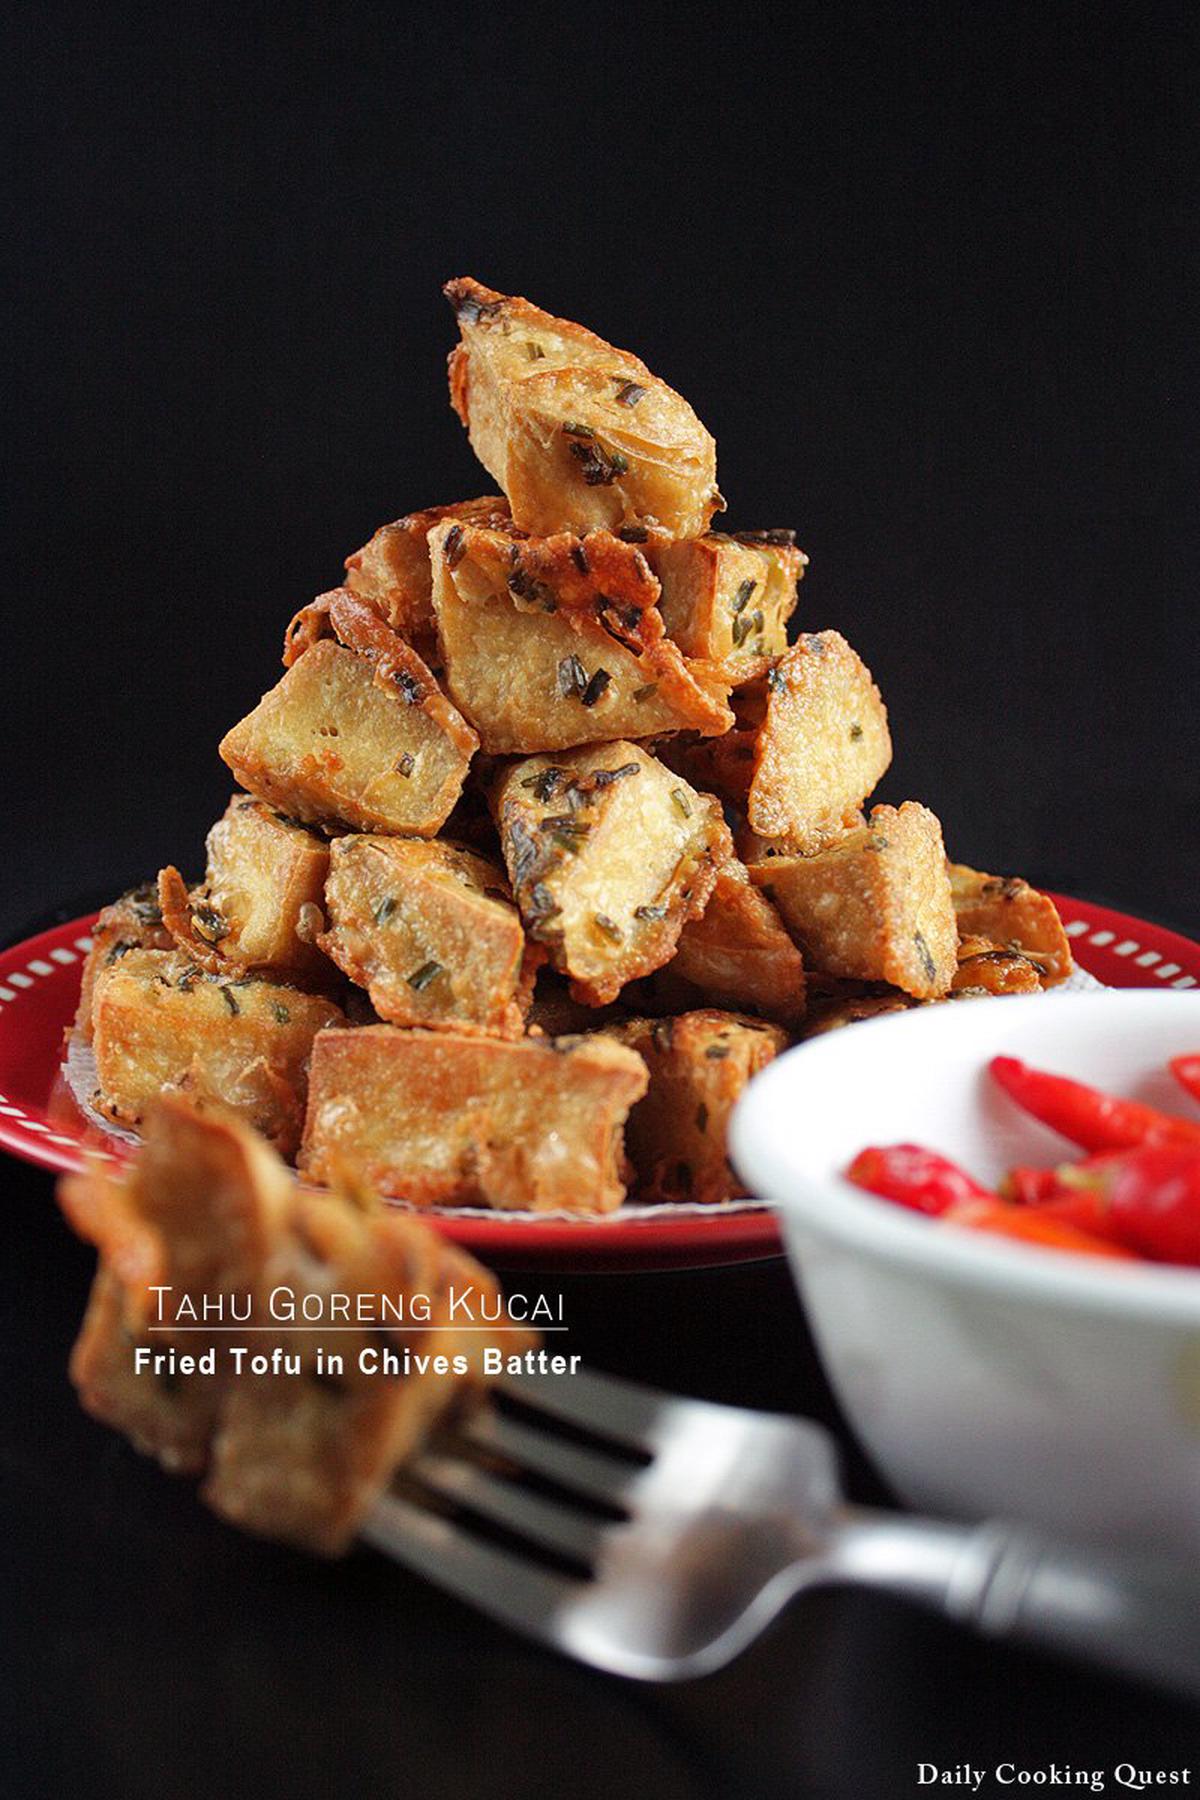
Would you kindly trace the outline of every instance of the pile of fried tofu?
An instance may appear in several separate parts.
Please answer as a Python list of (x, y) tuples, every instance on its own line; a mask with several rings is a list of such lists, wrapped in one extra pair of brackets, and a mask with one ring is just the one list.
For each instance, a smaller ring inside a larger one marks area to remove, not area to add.
[(720, 1204), (743, 1192), (726, 1158), (726, 1121), (747, 1080), (792, 1040), (865, 1016), (962, 994), (1027, 992), (1065, 979), (1070, 951), (1052, 901), (1023, 882), (948, 864), (937, 817), (917, 801), (863, 808), (892, 759), (886, 708), (869, 670), (837, 630), (788, 631), (806, 561), (789, 529), (718, 533), (715, 442), (687, 403), (632, 355), (526, 302), (461, 278), (447, 285), (462, 339), (450, 357), (450, 398), (499, 494), (416, 512), (383, 527), (346, 562), (344, 583), (301, 608), (285, 632), (283, 676), (219, 746), (240, 788), (209, 834), (204, 878), (189, 882), (172, 866), (100, 915), (77, 1022), (94, 1047), (100, 1113), (135, 1131), (152, 1096), (165, 1091), (238, 1114), (319, 1185), (354, 1179), (417, 1204), (599, 1213), (626, 1200)]

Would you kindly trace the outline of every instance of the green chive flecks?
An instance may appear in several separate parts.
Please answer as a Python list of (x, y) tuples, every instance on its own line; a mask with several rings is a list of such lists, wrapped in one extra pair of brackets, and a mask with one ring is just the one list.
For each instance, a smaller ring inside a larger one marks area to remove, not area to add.
[(587, 683), (580, 697), (582, 705), (587, 708), (594, 706), (611, 683), (611, 676), (605, 668), (598, 668)]
[(587, 689), (589, 679), (585, 668), (577, 655), (573, 653), (559, 660), (557, 673), (557, 682), (559, 694), (565, 698), (573, 694), (583, 695)]
[(644, 921), (659, 921), (666, 917), (668, 908), (666, 903), (641, 904), (633, 910), (635, 918)]
[(430, 960), (423, 964), (407, 978), (410, 986), (418, 992), (423, 991), (437, 976), (443, 972), (443, 965), (434, 960)]
[(192, 918), (197, 934), (207, 943), (214, 944), (229, 935), (229, 928), (219, 912), (209, 906), (199, 906), (193, 911)]

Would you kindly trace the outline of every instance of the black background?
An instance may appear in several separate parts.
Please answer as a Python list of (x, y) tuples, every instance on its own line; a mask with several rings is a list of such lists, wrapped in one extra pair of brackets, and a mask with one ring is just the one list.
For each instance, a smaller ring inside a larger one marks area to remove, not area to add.
[[(847, 633), (889, 700), (897, 754), (883, 796), (932, 804), (957, 855), (1196, 930), (1197, 891), (1196, 120), (1195, 12), (1184, 6), (637, 8), (577, 7), (8, 8), (2, 236), (11, 266), (3, 335), (10, 359), (4, 693), (5, 828), (0, 934), (177, 862), (193, 869), (229, 786), (214, 744), (275, 677), (283, 624), (384, 518), (489, 488), (447, 403), (442, 361), (455, 333), (438, 286), (458, 272), (535, 299), (633, 349), (689, 397), (716, 436), (730, 522), (795, 526), (812, 559), (799, 616)], [(828, 1602), (697, 1698), (640, 1697), (517, 1647), (372, 1562), (321, 1575), (236, 1540), (72, 1411), (60, 1363), (88, 1267), (45, 1222), (48, 1184), (7, 1167), (5, 1197), (30, 1233), (31, 1282), (6, 1300), (12, 1369), (7, 1537), (26, 1675), (8, 1731), (16, 1791), (156, 1792), (702, 1793), (908, 1794), (917, 1757), (1181, 1755), (1185, 1734), (1169, 1710), (1026, 1659), (995, 1656), (875, 1603)], [(779, 1274), (579, 1288), (580, 1346), (674, 1385), (794, 1408), (827, 1404)]]
[(1195, 143), (1195, 16), (1186, 7), (799, 8), (795, 14), (604, 7), (295, 7), (267, 26), (252, 10), (18, 7), (6, 79), (17, 176), (3, 194), (17, 287), (8, 315), (17, 394), (7, 441), (18, 530), (9, 569), (4, 722), (14, 741), (6, 810), (16, 865), (0, 926), (87, 889), (112, 890), (172, 859), (192, 869), (229, 786), (214, 745), (276, 676), (282, 626), (384, 518), (490, 488), (447, 404), (443, 358), (456, 333), (439, 284), (463, 271), (589, 323), (679, 386), (714, 432), (732, 523), (795, 526), (812, 559), (799, 616), (842, 629), (870, 664), (890, 705), (897, 753), (884, 793), (933, 805), (959, 858), (1196, 925), (1197, 675)]

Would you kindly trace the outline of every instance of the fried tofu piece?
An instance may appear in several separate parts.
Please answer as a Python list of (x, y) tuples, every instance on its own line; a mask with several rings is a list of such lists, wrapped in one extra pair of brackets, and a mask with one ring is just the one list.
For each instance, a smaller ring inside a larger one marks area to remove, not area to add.
[(458, 800), (477, 738), (418, 655), (360, 599), (339, 589), (300, 613), (290, 629), (287, 674), (223, 740), (218, 752), (245, 788), (269, 805), (302, 822), (355, 830), (433, 836)]
[(1020, 877), (995, 877), (962, 865), (950, 864), (949, 877), (959, 930), (963, 935), (989, 938), (998, 948), (1018, 952), (1032, 962), (1039, 971), (1043, 988), (1055, 986), (1068, 978), (1074, 967), (1070, 946), (1053, 900)]
[(988, 939), (975, 936), (960, 937), (958, 949), (958, 967), (952, 983), (951, 993), (956, 997), (977, 997), (1041, 991), (1042, 982), (1036, 965), (1023, 953), (1001, 947)]
[[(290, 1203), (293, 1178), (263, 1142), (230, 1121), (201, 1116), (179, 1099), (161, 1098), (148, 1107), (142, 1153), (118, 1175), (96, 1165), (59, 1181), (58, 1202), (76, 1233), (98, 1246), (102, 1258), (70, 1366), (71, 1378), (88, 1413), (125, 1433), (138, 1449), (174, 1471), (194, 1473), (204, 1466), (221, 1401), (223, 1374), (135, 1368), (135, 1349), (157, 1353), (171, 1347), (198, 1356), (213, 1342), (197, 1332), (176, 1332), (178, 1296), (186, 1296), (198, 1310), (204, 1296), (247, 1292), (256, 1281), (268, 1247)], [(171, 1289), (164, 1315), (151, 1288)]]
[[(489, 1272), (420, 1222), (389, 1209), (356, 1207), (341, 1197), (295, 1192), (285, 1231), (272, 1246), (259, 1283), (259, 1297), (280, 1292), (297, 1297), (296, 1323), (280, 1322), (253, 1340), (260, 1354), (297, 1358), (302, 1372), (282, 1385), (279, 1375), (246, 1373), (230, 1383), (215, 1436), (203, 1497), (222, 1517), (245, 1529), (330, 1556), (348, 1549), (361, 1524), (394, 1475), (421, 1448), (435, 1424), (476, 1404), (485, 1389), (486, 1356), (497, 1351), (520, 1354), (539, 1343), (535, 1333), (501, 1323), (470, 1330), (471, 1320), (503, 1317), (499, 1284)], [(352, 1328), (302, 1329), (301, 1296), (326, 1324), (342, 1296), (348, 1296)], [(407, 1299), (413, 1309), (398, 1321), (370, 1322), (382, 1296), (398, 1311)], [(359, 1301), (366, 1303), (366, 1319), (357, 1320)]]
[(636, 1170), (636, 1195), (640, 1200), (716, 1204), (743, 1196), (747, 1192), (727, 1158), (727, 1131), (730, 1114), (750, 1079), (787, 1047), (787, 1034), (779, 1027), (724, 1011), (704, 1009), (665, 1019), (636, 1019), (607, 1029), (606, 1034), (640, 1054), (649, 1071), (649, 1091), (632, 1109), (626, 1129), (626, 1150)]
[(797, 588), (808, 559), (793, 543), (794, 533), (780, 531), (736, 536), (712, 533), (699, 538), (670, 540), (658, 533), (649, 534), (644, 553), (662, 588), (660, 608), (667, 633), (687, 656), (719, 662), (733, 681), (764, 673), (764, 659), (782, 656), (787, 650), (786, 625), (796, 605)]
[(93, 1042), (99, 1090), (93, 1101), (98, 1111), (122, 1126), (137, 1128), (154, 1096), (166, 1091), (184, 1092), (200, 1107), (222, 1106), (254, 1126), (286, 1156), (296, 1149), (303, 1119), (307, 1064), (316, 1032), (343, 1022), (341, 1009), (328, 1000), (258, 976), (234, 978), (209, 974), (182, 952), (133, 949), (97, 977), (93, 998)]
[[(203, 1468), (220, 1401), (221, 1384), (214, 1374), (194, 1372), (185, 1384), (168, 1370), (159, 1375), (135, 1366), (135, 1351), (165, 1351), (171, 1340), (165, 1333), (150, 1333), (143, 1317), (131, 1311), (123, 1285), (103, 1267), (94, 1278), (80, 1332), (72, 1351), (68, 1372), (84, 1409), (90, 1416), (123, 1432), (135, 1448), (172, 1473), (195, 1474)], [(185, 1337), (178, 1340), (179, 1349), (197, 1357), (205, 1346)]]
[(843, 637), (829, 631), (804, 635), (759, 678), (737, 690), (733, 698), (738, 723), (726, 735), (699, 743), (684, 740), (664, 749), (664, 755), (695, 783), (720, 795), (746, 814), (749, 841), (776, 841), (790, 854), (809, 854), (840, 837), (891, 762), (891, 747), (886, 710), (869, 672)]
[(155, 883), (146, 882), (128, 891), (100, 912), (90, 932), (92, 943), (83, 966), (80, 996), (73, 1028), (85, 1037), (90, 1037), (92, 1026), (92, 998), (97, 975), (132, 949), (141, 948), (166, 950), (172, 947), (173, 939), (163, 920)]
[(631, 741), (577, 750), (556, 758), (533, 757), (507, 767), (494, 786), (493, 807), (514, 892), (529, 935), (547, 948), (552, 964), (570, 977), (575, 997), (600, 1006), (616, 999), (625, 984), (669, 962), (686, 921), (700, 915), (733, 845), (716, 799), (699, 793)]
[(601, 1036), (508, 1042), (383, 1026), (320, 1034), (314, 1047), (307, 1118), (299, 1167), (318, 1183), (350, 1178), (422, 1206), (454, 1204), (531, 1211), (606, 1212), (618, 1207), (624, 1195), (623, 1123), (629, 1108), (647, 1088), (646, 1067), (632, 1051)]
[(949, 990), (957, 967), (958, 935), (946, 872), (941, 827), (935, 815), (918, 803), (906, 802), (899, 808), (875, 806), (867, 825), (851, 831), (829, 848), (808, 857), (778, 857), (750, 867), (751, 878), (769, 895), (803, 952), (808, 965), (831, 975), (887, 983), (919, 999), (940, 997)]
[[(501, 1296), (493, 1276), (419, 1222), (382, 1209), (370, 1195), (305, 1195), (269, 1148), (235, 1120), (200, 1114), (179, 1099), (163, 1099), (149, 1109), (143, 1154), (119, 1176), (93, 1171), (60, 1182), (59, 1201), (73, 1228), (100, 1248), (101, 1265), (70, 1368), (84, 1406), (173, 1471), (209, 1471), (202, 1493), (209, 1505), (237, 1526), (330, 1555), (345, 1550), (378, 1496), (440, 1418), (479, 1399), (487, 1355), (535, 1347), (535, 1333), (503, 1323), (471, 1330), (451, 1317), (455, 1294), (461, 1320), (497, 1319)], [(285, 1359), (278, 1374), (236, 1368), (230, 1340), (213, 1331), (176, 1329), (185, 1301), (194, 1317), (216, 1295), (235, 1307), (256, 1354)], [(213, 1357), (212, 1374), (169, 1364), (168, 1352)], [(150, 1283), (164, 1285), (167, 1325), (156, 1325)], [(164, 1354), (160, 1369), (134, 1366), (138, 1351)]]
[(892, 752), (885, 707), (868, 670), (839, 632), (806, 633), (771, 667), (761, 684), (738, 694), (744, 723), (724, 747), (723, 779), (729, 783), (731, 795), (742, 802), (750, 828), (764, 838), (788, 838), (793, 846), (806, 850), (821, 848), (868, 796), (890, 764)]
[(444, 521), (503, 527), (511, 523), (506, 502), (500, 497), (487, 497), (424, 509), (380, 527), (363, 547), (346, 559), (346, 589), (375, 606), (393, 630), (425, 655), (436, 650), (436, 631), (432, 600), (432, 576), (427, 536), (432, 527)]
[(356, 836), (334, 840), (326, 896), (329, 927), (319, 942), (324, 950), (352, 981), (367, 989), (379, 1017), (395, 1024), (520, 1037), (536, 970), (545, 953), (528, 945), (502, 866), (448, 841)]
[(639, 549), (603, 532), (532, 539), (466, 525), (442, 523), (430, 532), (434, 606), (448, 691), (478, 732), (483, 749), (490, 754), (530, 753), (625, 737), (642, 737), (683, 729), (720, 733), (733, 724), (721, 671), (689, 663), (665, 636), (656, 603), (660, 589)]
[(687, 403), (630, 353), (618, 350), (578, 324), (553, 317), (524, 299), (503, 295), (462, 277), (443, 289), (456, 313), (462, 340), (449, 362), (451, 402), (468, 432), (473, 450), (507, 496), (515, 524), (533, 534), (656, 523), (677, 538), (699, 536), (723, 502), (716, 487), (716, 443)]
[(649, 980), (656, 1000), (668, 1011), (683, 1012), (694, 1006), (717, 1005), (752, 1011), (786, 1025), (794, 1025), (803, 1017), (806, 1003), (804, 960), (767, 895), (752, 883), (744, 865), (734, 857), (722, 865), (703, 914), (684, 925), (673, 959)]
[(198, 890), (190, 894), (177, 871), (170, 867), (160, 874), (160, 905), (175, 942), (205, 968), (215, 972), (268, 971), (303, 985), (333, 974), (315, 939), (324, 922), (322, 906), (330, 849), (327, 840), (248, 795), (234, 794), (224, 814), (208, 833), (206, 876)]

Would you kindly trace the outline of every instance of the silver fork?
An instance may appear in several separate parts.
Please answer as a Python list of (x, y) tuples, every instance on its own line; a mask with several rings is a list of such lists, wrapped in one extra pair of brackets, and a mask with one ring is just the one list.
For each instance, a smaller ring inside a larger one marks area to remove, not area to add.
[(1200, 1589), (1180, 1567), (1141, 1557), (1055, 1542), (1024, 1528), (996, 1522), (963, 1525), (852, 1507), (841, 1496), (830, 1434), (808, 1421), (669, 1396), (600, 1374), (509, 1378), (500, 1389), (518, 1408), (478, 1412), (416, 1461), (404, 1486), (381, 1499), (363, 1531), (370, 1543), (500, 1621), (596, 1668), (651, 1682), (691, 1678), (720, 1667), (756, 1638), (795, 1594), (847, 1582), (902, 1596), (993, 1637), (1019, 1639), (1200, 1696)]

